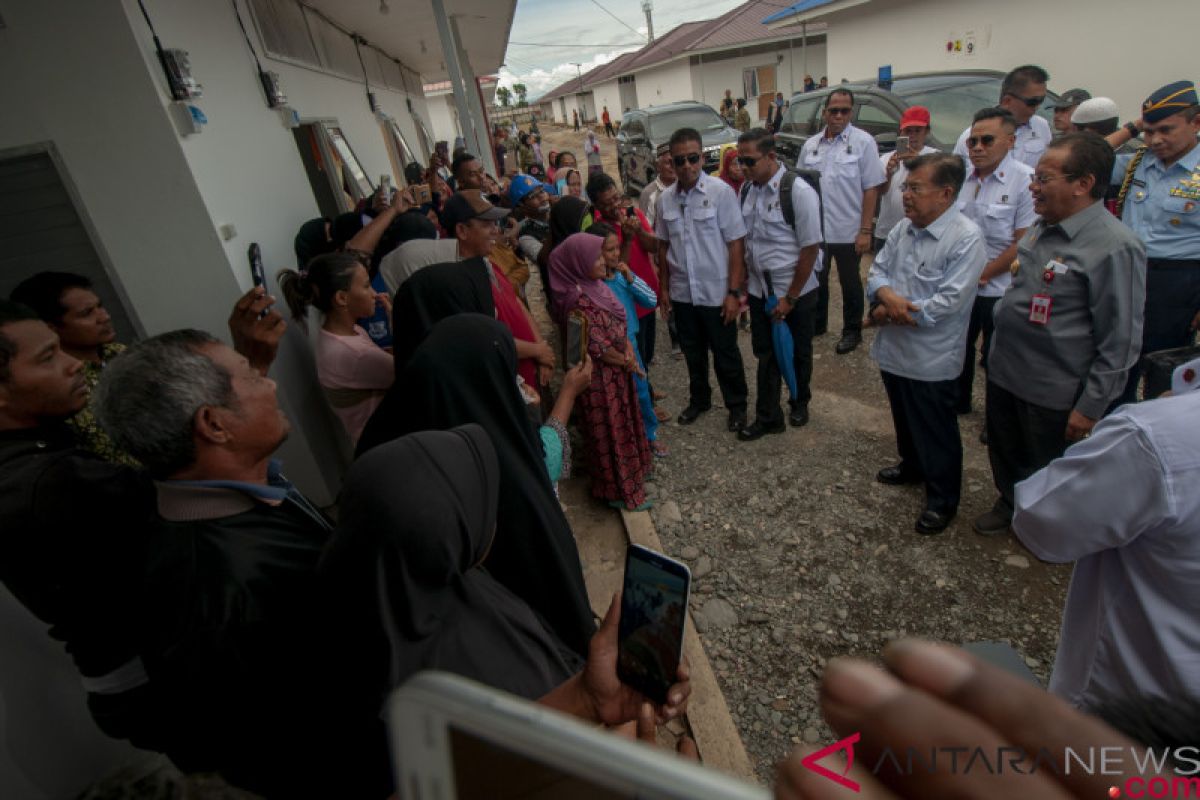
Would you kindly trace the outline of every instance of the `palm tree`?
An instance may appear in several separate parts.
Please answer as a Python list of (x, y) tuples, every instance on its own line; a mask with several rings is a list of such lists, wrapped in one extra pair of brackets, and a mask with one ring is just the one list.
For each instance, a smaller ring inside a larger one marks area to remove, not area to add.
[(506, 87), (501, 86), (496, 90), (496, 95), (499, 99), (502, 106), (507, 108), (510, 104), (512, 96), (512, 92)]
[(523, 83), (513, 84), (512, 90), (515, 94), (517, 98), (517, 107), (523, 107), (527, 106), (526, 98), (527, 92), (527, 88)]

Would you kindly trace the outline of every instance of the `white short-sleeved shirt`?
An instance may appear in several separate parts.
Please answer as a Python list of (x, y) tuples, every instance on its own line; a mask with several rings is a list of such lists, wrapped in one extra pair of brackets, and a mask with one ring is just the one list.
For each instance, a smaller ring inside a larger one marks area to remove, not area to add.
[[(763, 277), (764, 271), (770, 274), (771, 286), (776, 296), (783, 297), (790, 287), (802, 248), (820, 243), (821, 237), (819, 198), (815, 190), (803, 179), (797, 176), (791, 189), (794, 226), (789, 226), (784, 218), (780, 197), (781, 183), (787, 168), (780, 165), (774, 176), (762, 187), (750, 182), (741, 206), (746, 226), (746, 256), (749, 292), (756, 297), (766, 297), (767, 291)], [(799, 294), (807, 294), (818, 287), (818, 276), (815, 268)], [(815, 264), (821, 260), (819, 252)]]
[[(1014, 232), (1031, 226), (1039, 218), (1033, 209), (1032, 195), (1029, 190), (1033, 170), (1015, 159), (1011, 151), (991, 174), (981, 180), (972, 168), (968, 170), (968, 175), (960, 192), (958, 206), (959, 210), (978, 225), (984, 235), (988, 261), (991, 261), (1013, 243)], [(979, 289), (978, 297), (1001, 297), (1012, 283), (1011, 271), (1005, 270)]]
[[(1012, 152), (1016, 160), (1035, 170), (1037, 164), (1052, 140), (1053, 134), (1049, 123), (1042, 117), (1035, 115), (1028, 122), (1017, 127), (1015, 132), (1016, 141)], [(970, 126), (959, 137), (953, 152), (961, 157), (969, 171), (971, 167), (966, 141), (970, 134)]]
[[(875, 238), (886, 239), (892, 228), (905, 217), (902, 200), (900, 187), (907, 179), (908, 171), (901, 160), (886, 193), (881, 194), (880, 208), (875, 228)], [(890, 152), (880, 154), (880, 162), (886, 178), (887, 165), (894, 154)], [(939, 152), (934, 148), (925, 145), (918, 154), (922, 155)]]
[(875, 138), (850, 124), (841, 133), (830, 139), (826, 138), (824, 129), (804, 143), (798, 163), (805, 168), (818, 170), (821, 174), (821, 195), (824, 217), (824, 241), (828, 243), (854, 243), (862, 226), (863, 192), (886, 182), (886, 174), (881, 164)]
[(1014, 535), (1038, 558), (1055, 563), (1076, 561), (1065, 606), (1060, 641), (1049, 689), (1076, 707), (1093, 708), (1107, 698), (1153, 697), (1175, 699), (1200, 695), (1200, 534), (1200, 391), (1124, 406), (1097, 424), (1090, 436), (1069, 448), (1063, 456), (1015, 487)]
[(658, 239), (669, 243), (667, 258), (669, 268), (670, 298), (674, 301), (712, 307), (721, 305), (729, 290), (729, 243), (745, 237), (746, 231), (737, 196), (731, 187), (723, 181), (702, 172), (696, 184), (690, 191), (682, 191), (678, 182), (664, 190), (659, 197), (655, 234)]
[(422, 268), (435, 264), (459, 260), (457, 238), (435, 239), (415, 239), (403, 243), (381, 260), (379, 270), (390, 292), (394, 293), (405, 281)]

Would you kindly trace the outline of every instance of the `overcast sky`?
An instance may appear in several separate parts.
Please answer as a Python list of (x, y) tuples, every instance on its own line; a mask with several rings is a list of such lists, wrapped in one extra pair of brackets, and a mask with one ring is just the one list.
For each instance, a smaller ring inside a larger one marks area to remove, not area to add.
[[(530, 101), (578, 74), (574, 62), (579, 62), (583, 73), (626, 52), (640, 48), (646, 43), (645, 16), (641, 9), (641, 0), (599, 0), (600, 4), (618, 18), (620, 23), (590, 0), (519, 0), (506, 57), (506, 64), (499, 72), (499, 84), (510, 87), (515, 83), (525, 83)], [(660, 37), (680, 23), (713, 18), (741, 4), (745, 0), (717, 0), (700, 4), (693, 0), (654, 0), (653, 23), (656, 37)]]

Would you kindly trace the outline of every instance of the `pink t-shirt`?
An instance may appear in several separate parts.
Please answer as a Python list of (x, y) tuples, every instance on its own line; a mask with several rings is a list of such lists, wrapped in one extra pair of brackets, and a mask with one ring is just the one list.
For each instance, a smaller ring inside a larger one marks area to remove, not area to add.
[(370, 417), (394, 381), (394, 357), (375, 345), (363, 329), (355, 324), (353, 336), (336, 335), (321, 328), (315, 347), (315, 355), (319, 381), (336, 414), (341, 420), (353, 444), (357, 441)]

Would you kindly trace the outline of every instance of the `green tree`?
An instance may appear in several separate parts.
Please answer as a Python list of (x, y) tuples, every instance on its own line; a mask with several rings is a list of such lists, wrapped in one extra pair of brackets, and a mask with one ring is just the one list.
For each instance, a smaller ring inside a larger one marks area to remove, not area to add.
[(512, 90), (515, 94), (517, 98), (517, 107), (524, 107), (528, 105), (526, 100), (527, 88), (524, 84), (514, 84)]
[(512, 96), (512, 92), (506, 87), (501, 86), (497, 89), (496, 96), (499, 98), (501, 106), (508, 107), (510, 104)]

